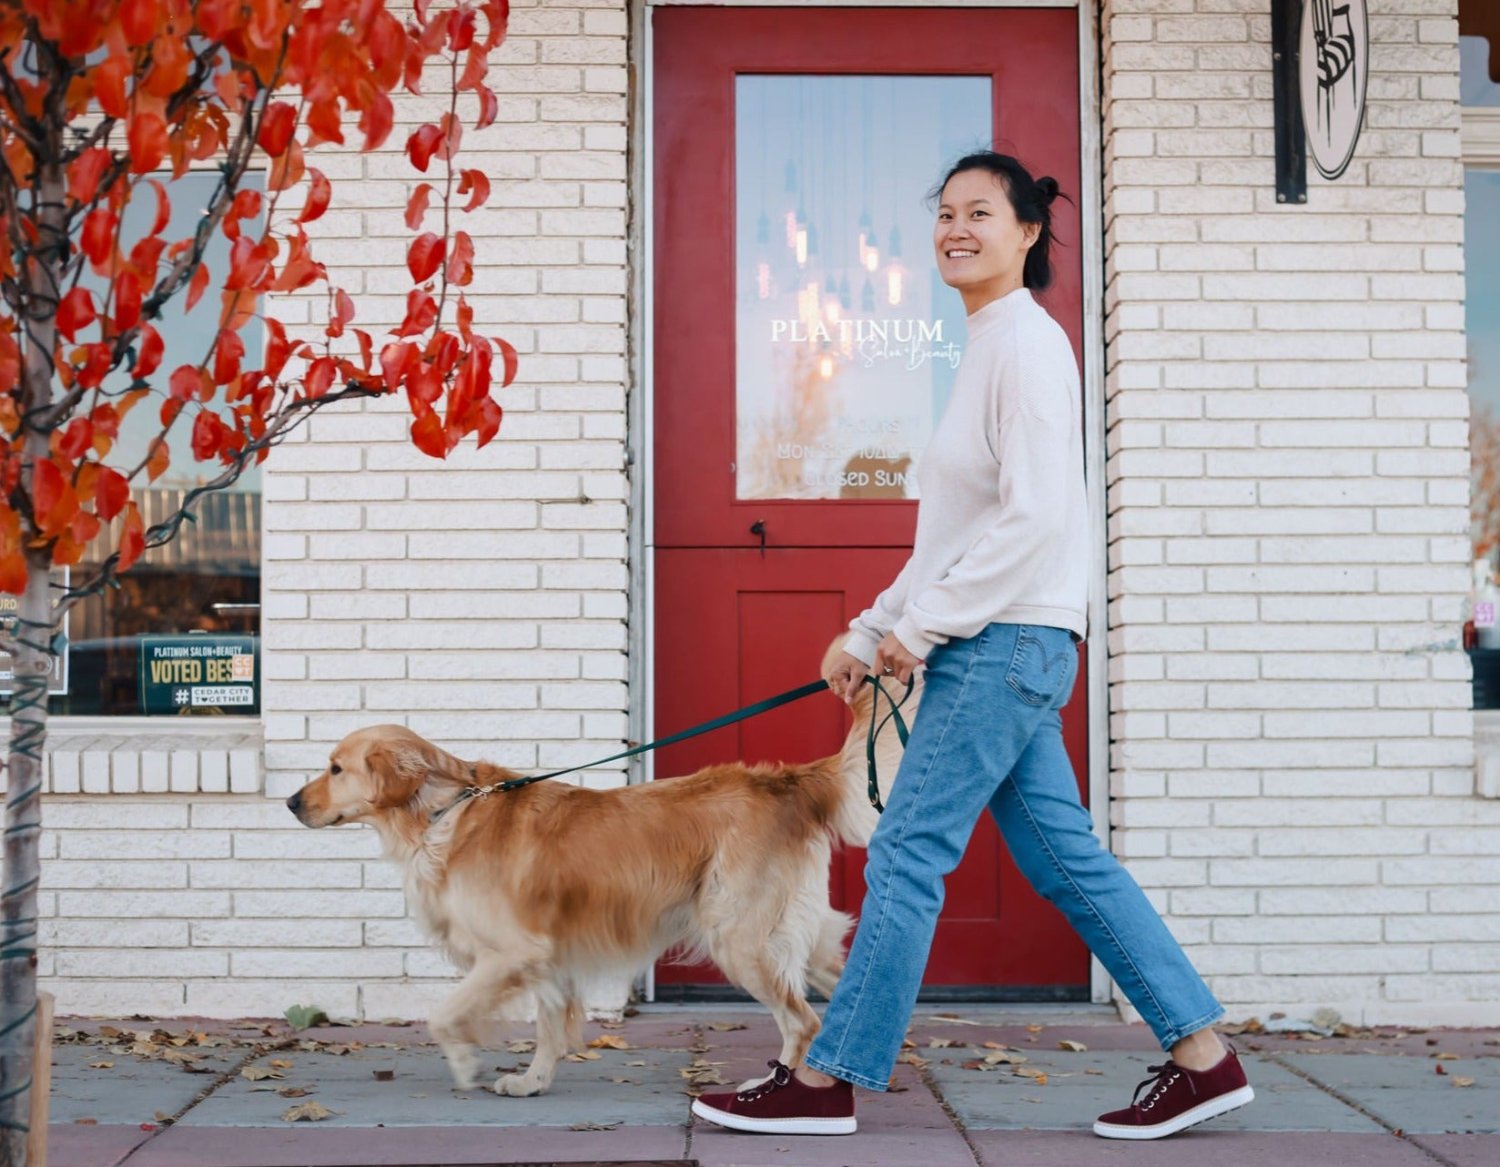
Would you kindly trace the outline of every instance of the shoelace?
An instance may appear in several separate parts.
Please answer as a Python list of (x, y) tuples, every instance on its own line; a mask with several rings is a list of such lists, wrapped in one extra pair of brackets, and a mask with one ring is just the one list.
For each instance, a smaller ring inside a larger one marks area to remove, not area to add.
[[(1152, 1076), (1138, 1084), (1132, 1102), (1133, 1107), (1138, 1105), (1142, 1111), (1151, 1109), (1160, 1098), (1164, 1096), (1168, 1088), (1179, 1076), (1185, 1075), (1192, 1093), (1196, 1096), (1196, 1085), (1190, 1072), (1169, 1059), (1165, 1064), (1148, 1066), (1148, 1071)], [(1145, 1102), (1139, 1102), (1141, 1091), (1149, 1086), (1153, 1087)]]
[(769, 1078), (746, 1091), (741, 1092), (736, 1096), (739, 1102), (751, 1102), (791, 1082), (791, 1070), (777, 1060), (771, 1059), (767, 1063), (772, 1069), (772, 1074)]

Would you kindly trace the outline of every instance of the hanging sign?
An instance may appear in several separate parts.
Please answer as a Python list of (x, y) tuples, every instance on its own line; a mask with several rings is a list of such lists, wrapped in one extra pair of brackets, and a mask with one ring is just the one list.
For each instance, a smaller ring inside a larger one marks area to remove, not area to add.
[(1299, 48), (1299, 78), (1301, 114), (1305, 129), (1307, 151), (1322, 177), (1334, 180), (1344, 173), (1353, 155), (1364, 117), (1369, 56), (1367, 0), (1304, 0)]

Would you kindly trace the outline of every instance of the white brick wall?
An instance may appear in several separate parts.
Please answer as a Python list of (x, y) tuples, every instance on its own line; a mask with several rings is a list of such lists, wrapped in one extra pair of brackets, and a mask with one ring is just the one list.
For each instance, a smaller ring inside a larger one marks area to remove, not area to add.
[(1493, 936), (1500, 923), (1500, 803), (1475, 798), (1467, 662), (1456, 641), (1466, 586), (1468, 471), (1455, 0), (1372, 0), (1370, 105), (1352, 166), (1333, 184), (1312, 176), (1305, 206), (1276, 204), (1269, 12), (1264, 0), (1105, 0), (1104, 77), (1113, 840), (1234, 1015), (1331, 1005), (1362, 1021), (1491, 1022), (1500, 1018)]
[[(521, 354), (518, 382), (496, 396), (506, 412), (499, 437), (480, 452), (471, 438), (442, 463), (410, 446), (405, 400), (336, 408), (311, 420), (265, 466), (264, 656), (264, 782), (234, 770), (233, 794), (211, 755), (109, 750), (75, 737), (54, 757), (47, 820), (42, 971), (63, 1012), (277, 1014), (293, 1003), (317, 1003), (334, 1015), (422, 1016), (453, 979), (406, 919), (398, 883), (367, 830), (305, 831), (279, 802), (323, 767), (332, 744), (353, 727), (400, 721), (457, 753), (523, 769), (569, 765), (616, 752), (626, 734), (626, 287), (627, 7), (624, 0), (513, 0), (508, 37), (488, 76), (501, 104), (496, 125), (466, 132), (461, 165), (484, 167), (494, 185), (489, 205), (460, 223), (476, 240), (475, 329), (508, 339)], [(314, 226), (332, 282), (347, 287), (376, 343), (405, 313), (405, 200), (418, 179), (402, 153), (409, 130), (439, 112), (430, 97), (396, 97), (397, 125), (381, 152), (325, 154), (315, 163), (335, 181), (331, 211)], [(104, 790), (111, 789), (181, 791), (179, 798), (68, 797), (97, 783), (101, 756)], [(324, 299), (279, 305), (281, 318), (320, 326)], [(617, 766), (586, 776), (590, 784), (617, 785), (625, 775)]]

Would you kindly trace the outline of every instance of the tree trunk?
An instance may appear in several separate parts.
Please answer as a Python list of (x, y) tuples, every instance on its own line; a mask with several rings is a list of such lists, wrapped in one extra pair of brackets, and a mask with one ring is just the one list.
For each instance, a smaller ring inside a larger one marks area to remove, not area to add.
[[(0, 891), (0, 1167), (26, 1167), (34, 1038), (37, 1020), (36, 960), (42, 780), (54, 619), (50, 593), (50, 547), (28, 551), (29, 577), (11, 636), (15, 644), (5, 815), (3, 887)], [(20, 315), (23, 358), (21, 416), (33, 418), (51, 401), (56, 304), (61, 290), (61, 258), (67, 256), (64, 177), (56, 147), (44, 153), (40, 169), (38, 208), (39, 239), (23, 273), (26, 301)], [(33, 460), (48, 455), (49, 437), (23, 421), (28, 462), (21, 477), (29, 497)], [(32, 534), (29, 516), (23, 516), (23, 537)]]

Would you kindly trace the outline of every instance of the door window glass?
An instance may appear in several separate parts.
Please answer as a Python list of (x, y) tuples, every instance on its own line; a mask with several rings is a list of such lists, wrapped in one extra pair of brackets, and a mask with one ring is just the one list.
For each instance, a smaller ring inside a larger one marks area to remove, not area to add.
[(933, 216), (923, 197), (948, 164), (991, 141), (991, 81), (986, 77), (740, 75), (736, 80), (736, 494), (739, 499), (916, 498), (916, 463), (946, 402), (963, 351), (963, 302), (939, 277), (930, 244)]

